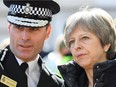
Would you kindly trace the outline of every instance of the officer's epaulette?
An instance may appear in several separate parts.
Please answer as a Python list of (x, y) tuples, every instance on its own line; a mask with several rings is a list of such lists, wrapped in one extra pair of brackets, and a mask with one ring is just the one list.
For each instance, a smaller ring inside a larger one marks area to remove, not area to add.
[(3, 49), (0, 49), (0, 66), (3, 70), (4, 68), (2, 64), (3, 61), (8, 50), (7, 48)]
[(8, 50), (6, 47), (5, 49), (1, 50), (0, 51), (0, 61), (3, 61), (6, 54)]

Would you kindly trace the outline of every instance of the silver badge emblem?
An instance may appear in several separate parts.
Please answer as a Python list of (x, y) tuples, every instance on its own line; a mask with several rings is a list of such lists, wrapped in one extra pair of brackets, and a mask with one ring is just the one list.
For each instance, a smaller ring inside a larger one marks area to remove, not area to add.
[(27, 14), (29, 14), (31, 11), (30, 3), (27, 3), (24, 9), (24, 13)]

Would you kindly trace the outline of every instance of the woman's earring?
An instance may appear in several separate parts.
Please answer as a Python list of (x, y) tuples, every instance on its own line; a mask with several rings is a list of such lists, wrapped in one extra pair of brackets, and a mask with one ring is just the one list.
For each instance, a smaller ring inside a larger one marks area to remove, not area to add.
[(103, 50), (106, 52), (107, 52), (107, 50)]

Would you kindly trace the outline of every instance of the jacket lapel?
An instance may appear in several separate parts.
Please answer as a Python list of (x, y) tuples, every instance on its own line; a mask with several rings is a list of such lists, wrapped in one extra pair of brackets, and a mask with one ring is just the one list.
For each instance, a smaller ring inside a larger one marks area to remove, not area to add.
[(39, 58), (38, 63), (40, 65), (41, 69), (41, 73), (40, 78), (38, 84), (38, 86), (36, 87), (52, 87), (53, 82), (53, 78), (52, 80), (50, 73), (47, 69), (44, 63), (43, 64), (41, 58)]
[(17, 87), (27, 87), (27, 83), (25, 82), (26, 80), (27, 79), (23, 77), (25, 77), (24, 74), (21, 69), (16, 59), (13, 54), (10, 50), (9, 48), (9, 51), (7, 53), (3, 62), (3, 65), (8, 76), (9, 77), (17, 82)]

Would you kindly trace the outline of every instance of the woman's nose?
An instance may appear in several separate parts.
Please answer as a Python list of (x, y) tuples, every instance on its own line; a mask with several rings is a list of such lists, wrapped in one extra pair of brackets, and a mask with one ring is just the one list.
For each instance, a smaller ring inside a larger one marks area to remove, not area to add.
[(80, 42), (79, 41), (74, 44), (74, 48), (75, 50), (79, 50), (82, 49), (82, 46)]

